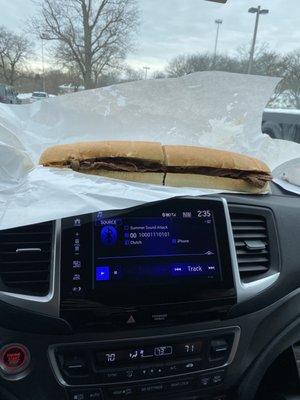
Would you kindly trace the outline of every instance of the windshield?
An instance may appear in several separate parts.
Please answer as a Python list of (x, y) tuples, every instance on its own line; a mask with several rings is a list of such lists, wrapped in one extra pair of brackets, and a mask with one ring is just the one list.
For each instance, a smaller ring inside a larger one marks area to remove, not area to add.
[[(162, 182), (162, 186), (177, 186), (180, 172), (210, 176), (204, 184), (192, 179), (189, 185), (183, 176), (180, 186), (228, 189), (228, 179), (244, 181), (240, 191), (256, 190), (263, 192), (272, 178), (272, 173), (281, 165), (300, 156), (300, 61), (299, 28), (300, 12), (298, 0), (262, 0), (259, 5), (251, 0), (18, 0), (11, 2), (0, 0), (0, 83), (13, 89), (2, 95), (4, 126), (7, 122), (26, 150), (26, 171), (39, 164), (44, 151), (55, 145), (100, 141), (135, 141), (158, 142), (162, 145), (205, 147), (238, 153), (258, 159), (260, 163), (246, 176), (242, 167), (233, 172), (236, 166), (223, 167), (218, 156), (216, 165), (191, 165), (192, 155), (179, 166), (175, 163), (168, 170), (165, 159), (160, 163), (161, 148), (156, 159), (148, 146), (146, 161), (138, 161), (143, 150), (137, 153), (124, 151), (115, 164), (112, 153), (105, 157), (92, 156), (84, 163), (76, 159), (61, 164), (75, 171), (115, 178), (118, 171), (117, 179), (123, 180), (138, 171), (144, 175), (134, 175), (133, 181), (152, 183)], [(226, 179), (224, 185), (218, 186), (210, 183), (213, 176), (220, 176)], [(177, 175), (175, 180), (165, 178), (168, 171)], [(184, 158), (185, 151), (178, 149), (179, 158)], [(260, 175), (252, 177), (252, 172)]]
[[(94, 0), (90, 9), (86, 8), (91, 26), (91, 41), (89, 50), (84, 48), (84, 24), (82, 3), (88, 5), (88, 1), (63, 0), (58, 2), (54, 0), (46, 1), (16, 0), (8, 7), (8, 0), (0, 0), (1, 11), (0, 20), (0, 52), (3, 56), (0, 62), (0, 82), (12, 85), (21, 93), (37, 90), (58, 94), (104, 86), (120, 82), (152, 78), (177, 77), (199, 71), (214, 70), (284, 77), (268, 105), (272, 108), (300, 108), (300, 59), (298, 29), (299, 15), (298, 0), (262, 1), (259, 8), (250, 0), (229, 0), (224, 4), (201, 0), (163, 0), (121, 0), (110, 2)], [(107, 13), (98, 13), (101, 3), (107, 3)], [(102, 29), (106, 22), (113, 24), (112, 28)], [(34, 97), (46, 97), (40, 93), (34, 93)], [(53, 24), (57, 16), (57, 25)]]

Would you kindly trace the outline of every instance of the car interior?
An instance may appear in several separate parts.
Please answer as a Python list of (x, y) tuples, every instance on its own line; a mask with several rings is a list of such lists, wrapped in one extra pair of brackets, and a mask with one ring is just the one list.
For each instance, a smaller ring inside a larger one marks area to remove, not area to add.
[[(299, 195), (291, 193), (270, 182), (271, 191), (266, 194), (219, 193), (201, 196), (178, 196), (158, 201), (150, 201), (133, 207), (105, 210), (0, 230), (0, 400), (295, 400), (300, 399), (300, 208)], [(226, 0), (206, 0), (221, 4), (226, 9)]]
[[(299, 259), (297, 251), (300, 225), (299, 198), (276, 189), (274, 194), (262, 196), (234, 195), (175, 198), (123, 210), (86, 214), (55, 221), (1, 231), (1, 335), (3, 346), (1, 350), (1, 399), (81, 399), (234, 399), (296, 399), (299, 391), (298, 376), (300, 334), (298, 312), (299, 296), (298, 279)], [(196, 239), (200, 234), (202, 239), (200, 245)], [(171, 276), (166, 272), (171, 265)]]

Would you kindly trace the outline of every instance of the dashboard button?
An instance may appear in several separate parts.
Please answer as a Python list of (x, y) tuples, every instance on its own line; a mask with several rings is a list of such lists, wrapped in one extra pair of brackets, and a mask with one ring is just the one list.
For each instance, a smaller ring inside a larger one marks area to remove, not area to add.
[(69, 396), (69, 400), (101, 400), (103, 399), (101, 391), (98, 389), (93, 389), (89, 390), (77, 390), (71, 391), (71, 392)]
[(136, 394), (137, 394), (138, 391), (136, 387), (131, 387), (121, 386), (123, 387), (119, 387), (108, 389), (108, 393), (109, 397), (114, 398), (123, 398), (130, 397)]
[(0, 361), (1, 368), (5, 374), (9, 374), (13, 375), (22, 372), (29, 366), (30, 360), (30, 354), (28, 349), (24, 346), (20, 344), (11, 344), (4, 346), (1, 350), (1, 354)]
[(84, 391), (79, 390), (77, 391), (72, 391), (69, 395), (69, 400), (88, 400), (87, 393), (88, 392)]
[(217, 371), (219, 372), (211, 373), (211, 385), (216, 385), (220, 384), (224, 381), (225, 371)]
[(203, 364), (202, 359), (196, 359), (198, 360), (194, 360), (188, 361), (186, 362), (181, 364), (181, 370), (185, 372), (190, 372), (200, 370)]
[(165, 367), (165, 369), (168, 375), (170, 374), (171, 375), (180, 373), (181, 369), (181, 364), (170, 364)]
[(161, 383), (156, 383), (158, 384), (150, 384), (144, 385), (139, 387), (139, 391), (141, 395), (147, 394), (160, 393), (164, 391), (165, 389), (165, 385)]
[(165, 368), (163, 367), (156, 367), (156, 375), (157, 377), (162, 376), (166, 375), (165, 374)]
[(210, 360), (213, 360), (211, 361), (226, 359), (227, 356), (229, 351), (229, 346), (228, 342), (224, 339), (220, 338), (222, 339), (215, 339), (211, 341), (210, 352)]
[(166, 369), (168, 374), (173, 375), (175, 375), (181, 373), (185, 373), (192, 372), (200, 370), (203, 366), (203, 362), (202, 359), (196, 359), (194, 360), (190, 360), (181, 362), (179, 363), (169, 364), (164, 368)]
[(123, 371), (117, 370), (107, 370), (109, 371), (105, 371), (101, 374), (104, 381), (105, 382), (116, 382), (121, 381), (126, 378), (125, 377), (122, 372)]
[(67, 375), (74, 377), (77, 376), (84, 376), (88, 375), (88, 371), (87, 364), (83, 356), (77, 355), (65, 355), (61, 357), (61, 362), (63, 369)]
[(150, 367), (145, 367), (138, 370), (139, 372), (139, 377), (146, 379), (149, 379), (162, 376), (168, 375), (168, 370), (166, 367), (162, 366), (154, 366)]
[(168, 390), (192, 390), (194, 387), (195, 383), (194, 379), (184, 379), (176, 381), (175, 381), (168, 384)]
[(207, 387), (211, 385), (211, 376), (209, 375), (205, 375), (207, 376), (200, 376), (199, 380), (199, 384), (201, 388)]
[(87, 393), (87, 400), (102, 400), (102, 394), (100, 390), (89, 390)]
[(140, 378), (140, 369), (130, 368), (125, 369), (119, 370), (119, 376), (120, 380), (134, 380)]

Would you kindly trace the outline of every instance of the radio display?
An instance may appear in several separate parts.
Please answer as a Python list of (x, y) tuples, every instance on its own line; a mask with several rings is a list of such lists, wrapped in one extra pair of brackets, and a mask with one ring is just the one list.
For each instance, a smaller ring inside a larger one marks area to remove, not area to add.
[(101, 212), (94, 215), (94, 287), (101, 287), (106, 284), (115, 282), (152, 283), (156, 281), (179, 280), (186, 278), (219, 279), (220, 275), (218, 251), (215, 232), (214, 215), (212, 209), (194, 211), (186, 210), (179, 213), (173, 212), (163, 212), (158, 218), (148, 217), (128, 217), (104, 218)]
[(124, 210), (104, 211), (62, 219), (61, 298), (66, 307), (73, 307), (76, 302), (92, 308), (98, 307), (98, 313), (116, 307), (113, 312), (118, 312), (118, 307), (147, 306), (154, 304), (180, 303), (195, 302), (223, 296), (234, 296), (233, 280), (231, 266), (231, 260), (224, 205), (221, 199), (176, 198), (154, 203), (150, 203)]

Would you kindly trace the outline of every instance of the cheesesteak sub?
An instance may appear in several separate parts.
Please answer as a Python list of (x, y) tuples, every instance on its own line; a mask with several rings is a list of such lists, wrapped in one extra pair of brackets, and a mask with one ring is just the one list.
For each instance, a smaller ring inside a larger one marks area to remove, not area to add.
[(254, 193), (264, 193), (268, 188), (268, 183), (272, 178), (269, 168), (262, 162), (254, 158), (235, 153), (207, 148), (188, 146), (163, 146), (157, 142), (121, 141), (103, 141), (101, 142), (86, 142), (54, 146), (46, 150), (40, 158), (40, 164), (48, 167), (69, 168), (82, 173), (93, 174), (122, 180), (157, 184), (171, 186), (178, 186), (222, 189)]

